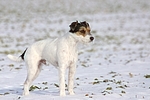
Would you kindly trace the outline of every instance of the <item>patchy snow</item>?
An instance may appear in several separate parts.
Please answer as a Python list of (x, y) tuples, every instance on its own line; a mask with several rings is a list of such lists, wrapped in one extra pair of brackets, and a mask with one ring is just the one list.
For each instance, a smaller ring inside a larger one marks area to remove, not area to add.
[[(124, 1), (116, 0), (94, 0), (90, 1), (84, 0), (78, 0), (74, 3), (69, 0), (63, 1), (57, 0), (53, 1), (45, 0), (32, 0), (12, 0), (11, 4), (9, 0), (0, 1), (0, 73), (0, 100), (18, 100), (16, 99), (25, 100), (73, 100), (98, 100), (102, 99), (107, 100), (150, 100), (150, 12), (149, 14), (150, 4), (147, 0), (128, 0)], [(26, 67), (24, 63), (17, 63), (11, 61), (5, 56), (10, 53), (19, 56), (25, 49), (27, 47), (34, 42), (42, 39), (55, 38), (64, 34), (69, 30), (69, 24), (76, 20), (82, 21), (86, 20), (91, 26), (92, 33), (96, 38), (95, 42), (88, 45), (80, 46), (79, 59), (76, 74), (74, 91), (77, 94), (73, 96), (59, 97), (59, 88), (57, 87), (58, 81), (58, 72), (52, 65), (44, 66), (42, 71), (38, 78), (33, 82), (33, 86), (37, 87), (31, 91), (29, 96), (22, 96), (23, 86), (26, 76)], [(21, 2), (24, 2), (23, 6)]]

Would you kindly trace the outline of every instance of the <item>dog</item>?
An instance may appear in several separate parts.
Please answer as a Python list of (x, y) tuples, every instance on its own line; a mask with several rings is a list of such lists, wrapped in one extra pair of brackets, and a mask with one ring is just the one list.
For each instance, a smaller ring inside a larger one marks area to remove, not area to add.
[(48, 39), (39, 41), (34, 43), (30, 46), (18, 57), (12, 55), (8, 55), (8, 58), (14, 61), (19, 61), (17, 62), (25, 61), (25, 62), (27, 66), (27, 77), (24, 83), (24, 90), (23, 95), (28, 95), (29, 93), (29, 89), (31, 85), (31, 84), (38, 76), (41, 70), (43, 64), (47, 64), (45, 63), (48, 62), (50, 63), (58, 69), (59, 73), (59, 82), (60, 96), (64, 96), (66, 95), (65, 90), (65, 74), (66, 68), (69, 68), (68, 79), (68, 91), (70, 95), (74, 95), (74, 90), (73, 92), (74, 84), (74, 80), (76, 68), (76, 64), (78, 59), (78, 52), (77, 48), (79, 44), (92, 42), (94, 39), (94, 38), (91, 33), (91, 30), (89, 25), (86, 21), (80, 22), (76, 21), (71, 23), (69, 32), (60, 37), (53, 40)]

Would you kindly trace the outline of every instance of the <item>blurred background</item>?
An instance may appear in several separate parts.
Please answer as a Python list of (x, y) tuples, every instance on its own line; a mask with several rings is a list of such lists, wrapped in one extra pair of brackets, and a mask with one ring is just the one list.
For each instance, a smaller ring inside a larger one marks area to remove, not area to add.
[(1, 17), (4, 18), (7, 16), (16, 17), (26, 18), (31, 17), (40, 17), (42, 16), (49, 17), (52, 15), (69, 15), (67, 16), (81, 15), (82, 18), (82, 15), (86, 14), (90, 15), (91, 14), (102, 13), (106, 14), (107, 13), (126, 13), (149, 12), (150, 6), (150, 2), (146, 0), (127, 0), (123, 1), (117, 0), (79, 0), (74, 1), (72, 0), (34, 0), (10, 0), (0, 0), (0, 9)]
[[(69, 0), (10, 0), (0, 0), (0, 49), (1, 47), (0, 54), (17, 53), (22, 51), (23, 47), (27, 47), (34, 42), (42, 39), (53, 38), (57, 37), (64, 34), (68, 32), (70, 23), (77, 20), (82, 21), (87, 21), (91, 25), (91, 29), (93, 34), (96, 38), (96, 45), (101, 45), (103, 49), (105, 45), (119, 45), (124, 44), (124, 42), (134, 45), (136, 43), (141, 44), (143, 39), (147, 42), (149, 42), (150, 32), (150, 1), (146, 0), (123, 0), (125, 1), (119, 0), (75, 0), (77, 1)], [(113, 46), (112, 46), (114, 48), (118, 48)], [(147, 45), (149, 44), (144, 44)]]

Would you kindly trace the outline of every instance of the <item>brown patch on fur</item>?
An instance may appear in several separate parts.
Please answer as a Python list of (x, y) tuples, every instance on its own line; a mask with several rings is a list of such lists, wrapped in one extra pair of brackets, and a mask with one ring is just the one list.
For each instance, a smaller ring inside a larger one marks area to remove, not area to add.
[(84, 27), (82, 26), (79, 30), (79, 31), (75, 33), (75, 34), (79, 36), (80, 35), (82, 35), (84, 38), (86, 35), (90, 35), (90, 27)]
[(41, 66), (42, 64), (46, 65), (46, 60), (45, 59), (41, 59), (39, 62), (39, 65), (37, 66)]

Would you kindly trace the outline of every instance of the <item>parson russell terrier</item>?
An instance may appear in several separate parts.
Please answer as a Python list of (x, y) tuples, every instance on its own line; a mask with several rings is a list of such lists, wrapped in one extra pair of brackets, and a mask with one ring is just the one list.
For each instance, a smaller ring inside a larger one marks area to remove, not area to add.
[(53, 40), (48, 40), (50, 39), (44, 40), (42, 40), (34, 43), (24, 51), (22, 55), (18, 57), (12, 55), (8, 55), (8, 58), (14, 61), (16, 61), (20, 62), (24, 60), (27, 66), (27, 76), (26, 80), (24, 84), (24, 90), (23, 95), (28, 95), (29, 93), (29, 89), (31, 85), (32, 82), (36, 79), (40, 72), (42, 68), (42, 64), (46, 64), (46, 62), (49, 62), (50, 63), (58, 69), (59, 73), (59, 80), (60, 96), (64, 96), (66, 95), (65, 90), (65, 74), (66, 68), (69, 68), (68, 83), (68, 90), (70, 95), (74, 95), (74, 90), (73, 92), (74, 84), (74, 79), (76, 68), (76, 64), (78, 57), (78, 52), (77, 48), (78, 44), (83, 43), (88, 43), (93, 41), (94, 39), (90, 32), (91, 31), (90, 28), (89, 24), (85, 21), (84, 22), (80, 22), (76, 21), (71, 23), (69, 32), (66, 34), (60, 37)]

